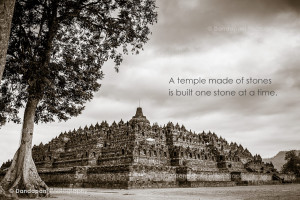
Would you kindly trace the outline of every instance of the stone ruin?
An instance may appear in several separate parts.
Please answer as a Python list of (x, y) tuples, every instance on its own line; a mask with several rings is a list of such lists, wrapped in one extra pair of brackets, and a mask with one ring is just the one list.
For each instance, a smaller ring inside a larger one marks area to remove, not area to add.
[(142, 108), (138, 107), (135, 116), (129, 121), (123, 123), (122, 119), (119, 123), (114, 122), (110, 125), (105, 121), (97, 125), (62, 133), (45, 145), (41, 144), (33, 147), (32, 155), (40, 175), (45, 182), (50, 186), (75, 187), (133, 188), (187, 187), (212, 186), (225, 186), (274, 183), (282, 180), (271, 163), (264, 164), (259, 154), (254, 156), (242, 146), (235, 143), (229, 143), (224, 139), (211, 132), (197, 134), (187, 130), (184, 126), (170, 122), (163, 127), (156, 124), (151, 125), (149, 121), (143, 114)]

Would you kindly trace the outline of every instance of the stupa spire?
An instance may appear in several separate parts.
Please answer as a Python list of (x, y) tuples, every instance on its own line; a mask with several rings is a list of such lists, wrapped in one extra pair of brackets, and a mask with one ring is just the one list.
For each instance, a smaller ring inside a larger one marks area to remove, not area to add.
[(136, 113), (135, 117), (143, 117), (143, 112), (141, 107), (138, 107), (136, 111)]

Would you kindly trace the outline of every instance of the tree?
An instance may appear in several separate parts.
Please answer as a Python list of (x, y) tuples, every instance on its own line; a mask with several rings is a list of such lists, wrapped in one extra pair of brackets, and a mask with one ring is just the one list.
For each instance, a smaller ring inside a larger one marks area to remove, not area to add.
[(3, 73), (5, 65), (6, 60), (6, 56), (8, 44), (9, 36), (10, 35), (11, 23), (12, 18), (14, 9), (15, 0), (0, 0), (0, 84), (1, 82)]
[[(11, 120), (15, 122), (21, 122), (18, 113), (20, 108), (25, 107), (22, 130), (21, 143), (13, 159), (12, 164), (1, 183), (2, 189), (2, 195), (11, 196), (16, 196), (15, 189), (32, 190), (47, 190), (46, 184), (40, 179), (31, 155), (32, 140), (34, 123), (43, 122), (51, 122), (57, 120), (67, 120), (71, 117), (79, 115), (84, 108), (84, 104), (93, 98), (93, 93), (100, 88), (99, 80), (103, 78), (102, 66), (109, 58), (115, 62), (115, 69), (118, 70), (124, 54), (132, 53), (137, 54), (148, 40), (148, 36), (150, 33), (149, 26), (156, 22), (157, 18), (155, 0), (17, 0), (12, 24), (11, 37), (8, 50), (7, 63), (1, 85), (2, 97), (0, 107), (0, 117), (5, 122)], [(32, 197), (47, 195), (39, 193), (25, 195)]]
[(283, 173), (293, 173), (298, 176), (300, 176), (300, 156), (297, 156), (295, 151), (293, 149), (292, 151), (288, 151), (285, 156), (285, 160), (287, 160), (287, 162), (283, 165), (282, 170)]

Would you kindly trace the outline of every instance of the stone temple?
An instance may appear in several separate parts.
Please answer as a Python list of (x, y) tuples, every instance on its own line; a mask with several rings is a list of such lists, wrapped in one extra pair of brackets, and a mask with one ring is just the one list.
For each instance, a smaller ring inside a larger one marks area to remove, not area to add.
[(259, 155), (254, 156), (246, 149), (235, 143), (229, 143), (224, 139), (211, 132), (197, 134), (187, 130), (184, 126), (175, 125), (170, 122), (162, 127), (156, 124), (151, 125), (148, 119), (143, 114), (142, 108), (138, 107), (135, 115), (127, 122), (120, 121), (119, 123), (114, 122), (110, 125), (105, 121), (100, 124), (63, 133), (45, 145), (33, 146), (33, 157), (41, 177), (50, 186), (75, 187), (133, 188), (187, 187), (214, 186), (224, 186), (277, 183), (290, 178), (286, 175), (278, 174), (271, 163), (263, 163)]

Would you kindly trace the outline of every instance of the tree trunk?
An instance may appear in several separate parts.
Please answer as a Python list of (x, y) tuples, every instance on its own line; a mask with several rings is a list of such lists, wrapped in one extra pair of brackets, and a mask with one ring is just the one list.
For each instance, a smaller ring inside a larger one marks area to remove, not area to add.
[(0, 84), (1, 82), (3, 73), (5, 65), (6, 60), (6, 56), (8, 45), (9, 38), (11, 27), (11, 23), (13, 15), (15, 0), (0, 0)]
[[(34, 119), (37, 106), (39, 101), (35, 99), (29, 99), (26, 105), (23, 122), (21, 141), (20, 147), (15, 154), (12, 163), (0, 185), (0, 200), (5, 199), (12, 199), (20, 197), (34, 198), (42, 196), (49, 196), (49, 191), (47, 186), (41, 179), (38, 173), (34, 162), (32, 156), (32, 141), (34, 125)], [(20, 193), (24, 191), (26, 193)]]

